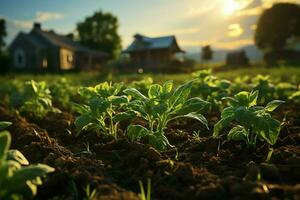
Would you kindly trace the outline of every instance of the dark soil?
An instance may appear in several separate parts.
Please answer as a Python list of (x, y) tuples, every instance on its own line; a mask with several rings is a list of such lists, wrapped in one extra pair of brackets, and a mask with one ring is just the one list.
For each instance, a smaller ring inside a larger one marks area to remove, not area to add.
[[(160, 153), (147, 144), (130, 142), (121, 134), (118, 140), (88, 132), (78, 137), (75, 137), (76, 132), (73, 124), (75, 117), (68, 113), (50, 113), (43, 119), (37, 119), (30, 117), (24, 118), (4, 107), (0, 107), (0, 121), (10, 121), (14, 123), (9, 129), (13, 138), (12, 147), (20, 150), (31, 163), (45, 163), (55, 168), (55, 172), (48, 175), (43, 184), (39, 189), (36, 199), (83, 199), (86, 195), (84, 190), (88, 184), (93, 189), (97, 189), (97, 199), (113, 200), (122, 199), (139, 199), (138, 193), (140, 192), (138, 181), (143, 181), (145, 188), (147, 178), (151, 179), (152, 199), (183, 199), (187, 200), (200, 199), (300, 199), (300, 105), (285, 104), (274, 113), (274, 117), (281, 121), (285, 119), (277, 144), (272, 147), (263, 143), (259, 143), (256, 149), (247, 149), (243, 143), (215, 139), (211, 137), (213, 124), (219, 119), (217, 115), (209, 116), (210, 127), (209, 131), (194, 121), (174, 121), (165, 132), (171, 144), (177, 147)], [(273, 151), (270, 161), (266, 160), (271, 147)], [(122, 124), (122, 129), (126, 129), (126, 124)], [(198, 131), (198, 136), (194, 133)]]

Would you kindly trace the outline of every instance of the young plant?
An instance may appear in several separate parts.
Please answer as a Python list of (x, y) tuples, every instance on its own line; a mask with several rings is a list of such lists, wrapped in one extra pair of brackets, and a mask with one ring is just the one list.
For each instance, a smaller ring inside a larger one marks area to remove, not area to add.
[(268, 102), (275, 98), (275, 94), (276, 90), (274, 85), (271, 81), (270, 76), (257, 75), (256, 77), (252, 79), (253, 85), (253, 90), (256, 91), (256, 89), (259, 93), (259, 95), (257, 101), (259, 104), (264, 105)]
[(208, 127), (207, 122), (204, 116), (199, 113), (209, 104), (198, 97), (193, 98), (189, 98), (190, 91), (192, 86), (192, 82), (181, 85), (174, 91), (172, 91), (173, 84), (172, 81), (167, 81), (163, 86), (156, 84), (151, 85), (148, 91), (148, 95), (146, 96), (134, 88), (129, 88), (123, 91), (127, 94), (132, 97), (132, 100), (127, 107), (135, 112), (147, 122), (149, 126), (145, 127), (138, 125), (130, 125), (127, 131), (128, 137), (132, 140), (137, 140), (146, 137), (152, 146), (159, 150), (164, 150), (166, 146), (171, 146), (168, 140), (164, 134), (167, 124), (172, 120), (180, 118), (191, 118), (199, 121)]
[[(42, 183), (41, 177), (45, 176), (46, 174), (54, 171), (54, 169), (46, 165), (42, 164), (33, 165), (29, 165), (29, 163), (22, 153), (17, 150), (9, 150), (11, 142), (11, 137), (8, 131), (2, 131), (0, 134), (0, 195), (1, 199), (30, 199), (37, 194), (37, 185), (41, 185)], [(2, 130), (12, 123), (6, 122), (0, 122), (0, 126)], [(28, 165), (25, 168), (24, 165)]]
[(203, 70), (196, 72), (193, 74), (195, 78), (194, 82), (193, 80), (193, 85), (191, 94), (194, 96), (198, 96), (203, 99), (211, 103), (211, 109), (219, 111), (218, 110), (222, 109), (222, 103), (221, 99), (224, 97), (228, 96), (231, 83), (230, 81), (219, 79), (216, 77), (211, 75), (211, 70)]
[(252, 92), (251, 93), (243, 91), (234, 96), (235, 98), (230, 97), (224, 98), (229, 101), (229, 107), (224, 109), (221, 115), (221, 119), (214, 127), (214, 132), (213, 136), (218, 137), (222, 129), (228, 126), (232, 122), (236, 122), (238, 125), (231, 129), (227, 136), (229, 140), (244, 141), (248, 147), (255, 147), (256, 145), (257, 139), (264, 141), (272, 145), (276, 143), (281, 127), (281, 123), (271, 117), (270, 112), (274, 111), (278, 106), (285, 102), (278, 100), (274, 100), (268, 103), (265, 107), (257, 106), (258, 91)]
[(141, 193), (139, 194), (140, 200), (151, 200), (151, 180), (149, 177), (147, 180), (147, 190), (146, 194), (145, 191), (144, 186), (142, 181), (139, 181), (139, 185)]
[(129, 101), (128, 97), (124, 95), (119, 95), (120, 92), (123, 85), (121, 84), (113, 84), (105, 82), (93, 87), (82, 88), (79, 90), (79, 94), (86, 99), (87, 103), (86, 105), (82, 105), (76, 104), (76, 110), (82, 115), (76, 118), (75, 123), (76, 128), (79, 134), (83, 131), (96, 131), (98, 135), (102, 132), (107, 135), (111, 135), (117, 138), (118, 125), (121, 121), (133, 118), (136, 114), (132, 111), (125, 111), (125, 107)]
[(52, 106), (52, 97), (50, 91), (47, 86), (48, 85), (44, 82), (36, 82), (32, 80), (25, 83), (25, 85), (24, 90), (20, 93), (13, 95), (11, 101), (12, 106), (19, 108), (20, 112), (23, 113), (30, 113), (35, 115), (36, 117), (41, 118), (45, 116), (48, 112), (60, 112), (60, 111)]
[(60, 103), (62, 106), (66, 107), (70, 107), (70, 102), (73, 96), (76, 92), (75, 88), (70, 82), (70, 81), (65, 78), (61, 78), (56, 82), (55, 83), (50, 85), (50, 89), (53, 99), (53, 101)]

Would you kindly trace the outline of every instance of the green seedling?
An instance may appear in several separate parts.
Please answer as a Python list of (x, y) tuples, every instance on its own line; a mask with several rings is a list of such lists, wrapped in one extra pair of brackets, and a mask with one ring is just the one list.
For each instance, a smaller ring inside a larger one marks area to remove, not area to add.
[(139, 183), (140, 191), (141, 191), (139, 195), (140, 199), (141, 200), (151, 200), (151, 179), (148, 178), (147, 181), (147, 193), (145, 193), (145, 191), (142, 181), (139, 181)]
[(25, 83), (24, 90), (21, 92), (16, 94), (11, 97), (11, 103), (13, 107), (19, 108), (20, 112), (23, 113), (27, 113), (34, 114), (36, 117), (41, 118), (45, 116), (48, 112), (60, 112), (60, 111), (52, 106), (52, 98), (51, 93), (47, 86), (46, 82), (36, 82), (32, 80)]
[(122, 87), (122, 84), (113, 84), (105, 82), (94, 87), (82, 88), (80, 89), (79, 94), (85, 98), (86, 98), (88, 103), (84, 105), (76, 104), (76, 109), (81, 115), (75, 119), (75, 124), (78, 135), (83, 131), (94, 131), (98, 134), (103, 133), (106, 135), (111, 135), (117, 138), (118, 125), (121, 121), (130, 119), (135, 117), (135, 112), (131, 111), (126, 111), (126, 106), (129, 101), (128, 97), (124, 95), (118, 95)]
[(193, 74), (195, 78), (193, 82), (193, 85), (191, 94), (194, 96), (198, 96), (203, 99), (209, 102), (211, 106), (212, 110), (218, 110), (222, 109), (222, 103), (221, 99), (224, 97), (228, 96), (229, 92), (229, 89), (231, 85), (231, 82), (224, 80), (219, 79), (211, 74), (211, 70), (203, 70), (196, 72)]
[[(30, 199), (37, 194), (37, 186), (42, 184), (42, 179), (40, 178), (46, 175), (46, 174), (54, 171), (54, 169), (44, 164), (30, 165), (28, 161), (20, 151), (16, 150), (9, 150), (11, 142), (11, 137), (8, 131), (2, 131), (0, 134), (0, 195), (1, 199), (6, 199), (10, 200), (15, 199)], [(0, 122), (0, 126), (2, 130), (11, 124), (7, 122)]]
[(167, 81), (163, 86), (156, 84), (151, 85), (148, 91), (148, 95), (146, 96), (134, 88), (129, 88), (123, 91), (133, 99), (128, 106), (128, 110), (134, 111), (148, 123), (147, 127), (139, 125), (130, 125), (127, 130), (128, 137), (132, 140), (137, 140), (146, 137), (151, 145), (158, 150), (164, 150), (166, 146), (171, 146), (164, 133), (168, 123), (173, 120), (181, 118), (189, 118), (197, 120), (203, 124), (208, 128), (207, 121), (204, 116), (200, 113), (209, 103), (197, 97), (193, 98), (189, 98), (190, 91), (192, 86), (192, 82), (187, 83), (180, 86), (174, 91), (172, 90), (173, 86), (172, 81)]
[(275, 86), (274, 85), (271, 81), (270, 76), (257, 75), (256, 77), (252, 79), (253, 85), (253, 90), (256, 91), (256, 89), (259, 93), (259, 95), (257, 101), (260, 105), (264, 105), (268, 102), (275, 98), (276, 90)]
[(53, 84), (50, 85), (50, 90), (54, 101), (59, 103), (65, 107), (70, 107), (70, 103), (73, 96), (76, 92), (75, 87), (65, 78), (61, 78)]
[(265, 106), (267, 107), (257, 106), (258, 91), (252, 92), (251, 93), (243, 91), (239, 93), (233, 98), (230, 97), (226, 98), (229, 102), (229, 107), (224, 109), (221, 115), (221, 119), (214, 127), (214, 132), (213, 136), (218, 137), (222, 129), (229, 126), (231, 122), (235, 122), (237, 125), (231, 129), (227, 136), (229, 140), (244, 141), (248, 147), (255, 147), (258, 139), (266, 142), (273, 146), (276, 142), (281, 128), (281, 123), (271, 117), (270, 112), (274, 111), (280, 104), (285, 102), (278, 100), (271, 101)]

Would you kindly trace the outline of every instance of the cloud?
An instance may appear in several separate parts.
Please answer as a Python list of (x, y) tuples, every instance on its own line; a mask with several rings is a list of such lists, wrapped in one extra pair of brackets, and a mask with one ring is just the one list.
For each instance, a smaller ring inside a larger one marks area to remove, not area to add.
[(32, 27), (33, 21), (27, 20), (10, 20), (13, 24), (21, 28), (28, 29), (30, 29)]
[(236, 15), (239, 16), (257, 16), (261, 14), (263, 12), (264, 8), (265, 7), (259, 6), (256, 7), (244, 10), (242, 10), (238, 11)]
[(63, 15), (59, 13), (47, 12), (37, 12), (34, 18), (35, 19), (29, 20), (19, 20), (2, 17), (4, 18), (9, 22), (10, 22), (16, 26), (23, 29), (28, 29), (32, 28), (34, 22), (43, 22), (55, 20), (60, 19), (64, 17)]
[(237, 37), (241, 36), (244, 32), (243, 28), (239, 25), (241, 24), (230, 24), (228, 27), (228, 31), (227, 35), (230, 37)]
[(254, 0), (253, 3), (241, 10), (236, 13), (236, 16), (257, 16), (261, 14), (265, 9), (271, 8), (274, 4), (279, 3), (294, 3), (299, 4), (300, 2), (300, 0)]
[(63, 18), (63, 15), (59, 13), (47, 12), (37, 12), (36, 14), (35, 21), (42, 22), (46, 21), (55, 20)]
[(197, 33), (199, 32), (199, 28), (184, 28), (180, 29), (175, 29), (166, 31), (162, 31), (154, 32), (147, 34), (151, 37), (152, 36), (156, 37), (154, 36), (170, 35), (178, 35), (176, 36), (183, 35), (187, 35)]
[(217, 48), (224, 49), (237, 49), (243, 47), (241, 46), (253, 45), (254, 43), (253, 39), (241, 39), (243, 40), (238, 40), (227, 42), (219, 42), (215, 43), (215, 45)]

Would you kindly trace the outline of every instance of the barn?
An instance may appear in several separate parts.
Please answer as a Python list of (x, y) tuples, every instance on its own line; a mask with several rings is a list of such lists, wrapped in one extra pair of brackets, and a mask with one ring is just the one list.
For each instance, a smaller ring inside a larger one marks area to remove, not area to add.
[(14, 67), (19, 70), (42, 71), (51, 71), (72, 70), (76, 69), (79, 70), (100, 68), (107, 58), (107, 54), (102, 52), (92, 50), (81, 45), (73, 40), (72, 35), (67, 36), (58, 34), (53, 31), (47, 31), (42, 29), (41, 24), (35, 23), (32, 29), (29, 33), (19, 33), (9, 46), (9, 50)]
[(180, 48), (175, 37), (175, 36), (151, 37), (144, 36), (140, 34), (134, 35), (134, 40), (124, 52), (124, 53), (129, 54), (130, 60), (133, 66), (137, 68), (142, 68), (147, 71), (160, 71), (167, 68), (171, 68), (177, 66), (180, 61), (180, 59), (183, 55), (184, 51)]

